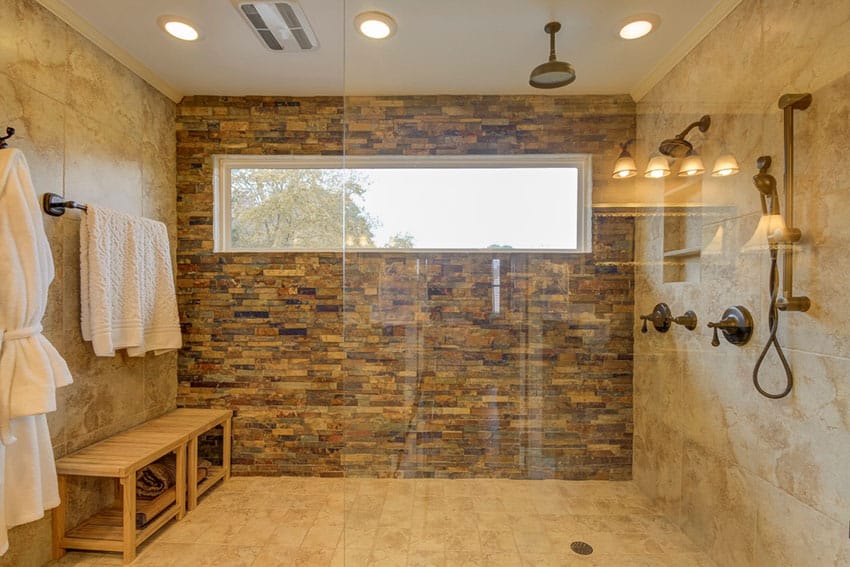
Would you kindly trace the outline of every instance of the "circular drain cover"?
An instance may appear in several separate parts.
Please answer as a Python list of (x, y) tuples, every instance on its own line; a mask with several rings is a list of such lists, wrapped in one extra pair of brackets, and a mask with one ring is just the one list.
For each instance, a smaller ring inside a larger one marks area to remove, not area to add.
[(572, 551), (578, 554), (583, 555), (589, 555), (593, 553), (593, 549), (592, 546), (585, 542), (581, 541), (576, 541), (571, 543), (570, 547)]

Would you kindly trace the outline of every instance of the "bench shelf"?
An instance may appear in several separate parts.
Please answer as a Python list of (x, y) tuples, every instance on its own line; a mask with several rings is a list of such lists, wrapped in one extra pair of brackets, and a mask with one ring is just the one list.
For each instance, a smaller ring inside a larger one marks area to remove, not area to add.
[[(125, 563), (134, 560), (137, 547), (173, 518), (182, 519), (188, 506), (189, 511), (196, 507), (198, 497), (220, 480), (230, 478), (230, 444), (232, 411), (226, 410), (199, 409), (186, 408), (177, 410), (101, 441), (56, 461), (61, 502), (53, 513), (53, 554), (55, 559), (62, 557), (67, 549), (92, 550), (122, 552)], [(117, 479), (119, 491), (116, 504), (95, 514), (71, 529), (66, 528), (67, 482), (69, 476), (109, 477)], [(171, 502), (160, 511), (164, 503), (160, 501), (157, 505), (136, 499), (136, 472), (171, 452), (175, 453), (176, 469), (176, 481)], [(202, 482), (197, 483), (198, 438), (218, 426), (223, 428), (222, 467), (210, 467)], [(147, 510), (153, 512), (142, 529), (136, 529), (136, 512)]]

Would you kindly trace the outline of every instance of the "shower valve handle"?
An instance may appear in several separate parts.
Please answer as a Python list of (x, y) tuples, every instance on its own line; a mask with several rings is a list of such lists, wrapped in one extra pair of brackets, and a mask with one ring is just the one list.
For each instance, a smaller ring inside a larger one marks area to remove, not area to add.
[(647, 315), (640, 315), (640, 318), (643, 322), (641, 333), (648, 333), (648, 327), (647, 322), (651, 322), (654, 328), (659, 332), (664, 333), (668, 331), (674, 319), (668, 305), (665, 303), (659, 303), (654, 307), (653, 312)]
[[(720, 344), (718, 333), (718, 329), (725, 328), (727, 327), (725, 319), (724, 321), (713, 323), (712, 322), (708, 323), (708, 327), (713, 328), (713, 337), (711, 343), (712, 347), (718, 347)], [(736, 328), (737, 324), (735, 320), (731, 320), (731, 324), (727, 328)]]
[(736, 345), (741, 346), (747, 343), (752, 334), (753, 326), (752, 318), (748, 310), (742, 306), (734, 306), (726, 309), (720, 322), (710, 322), (706, 325), (713, 330), (713, 338), (711, 344), (715, 347), (720, 345), (718, 330), (722, 331), (724, 336), (728, 342)]
[(706, 325), (710, 328), (713, 328), (713, 338), (711, 342), (713, 347), (718, 347), (720, 344), (718, 333), (718, 329), (732, 329), (737, 328), (738, 324), (736, 319), (733, 317), (728, 317), (718, 322), (710, 322)]
[(683, 315), (673, 318), (672, 322), (683, 326), (687, 329), (692, 331), (697, 328), (698, 320), (696, 313), (691, 310), (687, 310)]
[(713, 337), (711, 343), (712, 347), (717, 347), (721, 344), (720, 343), (718, 335), (718, 328), (714, 326), (713, 333)]

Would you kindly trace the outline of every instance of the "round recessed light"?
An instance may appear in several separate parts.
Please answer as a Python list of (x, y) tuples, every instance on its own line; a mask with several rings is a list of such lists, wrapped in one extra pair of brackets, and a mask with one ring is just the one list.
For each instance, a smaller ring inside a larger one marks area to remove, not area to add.
[(370, 11), (359, 14), (355, 19), (355, 27), (364, 36), (371, 39), (386, 39), (395, 34), (397, 27), (395, 20), (387, 14), (375, 11)]
[(619, 36), (624, 39), (629, 40), (638, 39), (644, 37), (658, 27), (660, 20), (658, 16), (651, 14), (641, 14), (643, 15), (634, 16), (622, 22), (619, 32)]
[(182, 18), (174, 16), (162, 16), (158, 19), (158, 23), (162, 29), (170, 35), (178, 39), (185, 41), (195, 41), (199, 39), (200, 35), (197, 29), (188, 21)]

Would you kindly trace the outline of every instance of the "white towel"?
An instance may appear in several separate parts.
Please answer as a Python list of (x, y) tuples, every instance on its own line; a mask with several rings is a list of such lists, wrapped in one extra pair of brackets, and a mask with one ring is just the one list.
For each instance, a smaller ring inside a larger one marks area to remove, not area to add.
[(0, 556), (8, 549), (7, 528), (40, 518), (45, 510), (59, 503), (55, 467), (45, 413), (56, 410), (55, 389), (71, 383), (72, 379), (65, 361), (42, 334), (41, 322), (45, 312), (48, 288), (54, 276), (53, 259), (44, 230), (41, 210), (23, 153), (14, 149), (0, 150), (0, 279), (0, 409), (0, 548)]
[(81, 326), (84, 339), (91, 340), (96, 356), (114, 356), (116, 349), (126, 348), (129, 356), (143, 356), (145, 352), (152, 351), (157, 354), (180, 348), (182, 344), (167, 232), (164, 223), (136, 217), (88, 204), (88, 210), (82, 217), (80, 236), (81, 242)]

